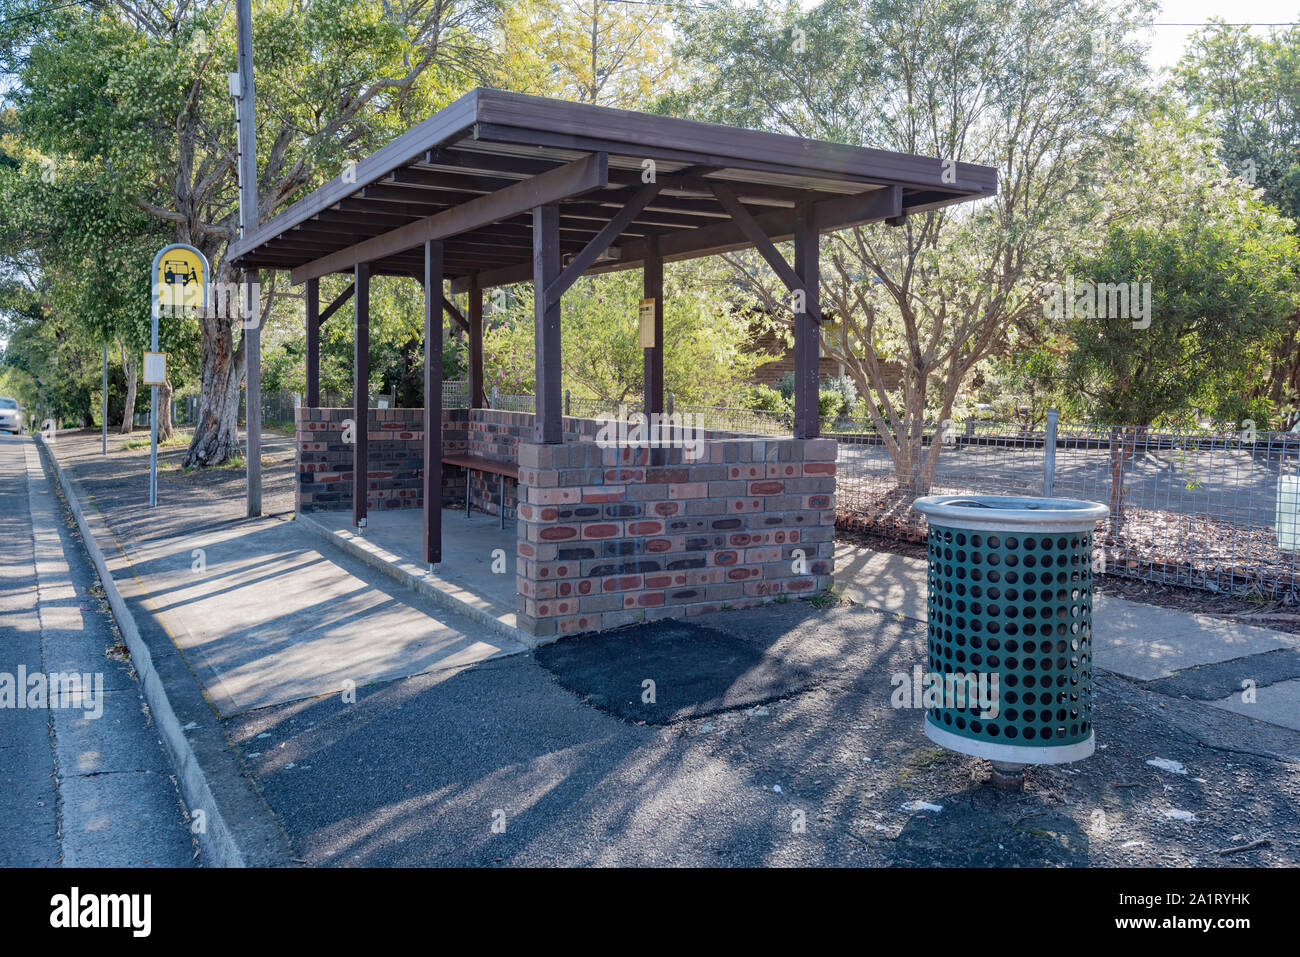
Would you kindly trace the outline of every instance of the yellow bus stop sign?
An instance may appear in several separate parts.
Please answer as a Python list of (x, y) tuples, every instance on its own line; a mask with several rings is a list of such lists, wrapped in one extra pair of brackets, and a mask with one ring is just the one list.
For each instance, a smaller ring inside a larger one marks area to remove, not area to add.
[(164, 248), (156, 255), (153, 266), (153, 281), (155, 314), (179, 315), (197, 309), (205, 303), (208, 280), (208, 262), (200, 251), (191, 246), (183, 244), (174, 244)]

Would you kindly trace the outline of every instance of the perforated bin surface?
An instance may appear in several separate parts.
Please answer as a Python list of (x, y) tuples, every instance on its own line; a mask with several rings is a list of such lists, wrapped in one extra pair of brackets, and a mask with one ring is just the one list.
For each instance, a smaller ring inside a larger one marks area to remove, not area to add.
[(1023, 747), (1062, 747), (1086, 741), (1091, 736), (1092, 668), (1091, 629), (1092, 595), (1092, 532), (989, 532), (930, 525), (929, 537), (928, 670), (937, 675), (998, 674), (999, 712), (995, 718), (981, 719), (979, 701), (965, 701), (965, 707), (936, 707), (928, 710), (930, 721), (952, 735), (990, 744)]

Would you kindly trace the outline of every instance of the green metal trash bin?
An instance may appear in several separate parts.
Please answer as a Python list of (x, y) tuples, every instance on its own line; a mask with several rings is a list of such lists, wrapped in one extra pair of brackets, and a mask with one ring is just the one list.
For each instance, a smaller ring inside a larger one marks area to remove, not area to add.
[[(992, 496), (928, 496), (913, 505), (928, 521), (928, 657), (930, 677), (941, 689), (928, 703), (924, 730), (931, 740), (949, 749), (1008, 765), (1067, 763), (1092, 755), (1095, 745), (1092, 724), (1092, 613), (1093, 535), (1095, 523), (1109, 515), (1105, 504), (1063, 499)], [(982, 688), (990, 692), (972, 703), (970, 693)]]

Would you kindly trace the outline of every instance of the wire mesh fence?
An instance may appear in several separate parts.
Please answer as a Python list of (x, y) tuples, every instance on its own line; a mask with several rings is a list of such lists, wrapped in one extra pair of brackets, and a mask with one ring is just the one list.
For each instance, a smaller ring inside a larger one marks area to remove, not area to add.
[(857, 434), (840, 434), (838, 505), (844, 524), (906, 541), (924, 537), (924, 522), (910, 506), (919, 494), (975, 494), (1044, 495), (1050, 465), (1053, 496), (1098, 501), (1111, 506), (1111, 519), (1098, 525), (1099, 566), (1110, 572), (1170, 584), (1275, 597), (1296, 593), (1300, 557), (1300, 478), (1296, 478), (1300, 434), (1099, 426), (1060, 425), (1053, 443), (1046, 442), (1046, 433), (992, 422), (972, 427), (928, 428), (910, 442), (897, 442), (865, 428)]

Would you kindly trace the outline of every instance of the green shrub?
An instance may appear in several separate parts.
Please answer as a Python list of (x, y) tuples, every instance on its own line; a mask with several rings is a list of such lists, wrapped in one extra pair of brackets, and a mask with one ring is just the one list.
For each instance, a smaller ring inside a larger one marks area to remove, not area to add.
[(791, 411), (791, 403), (780, 392), (770, 386), (762, 385), (754, 385), (746, 389), (741, 397), (743, 407), (753, 411), (783, 414)]

